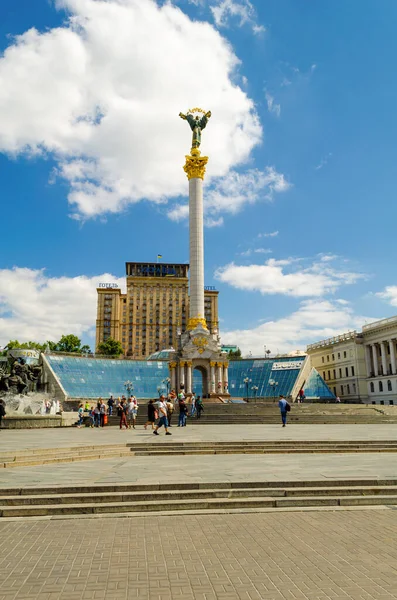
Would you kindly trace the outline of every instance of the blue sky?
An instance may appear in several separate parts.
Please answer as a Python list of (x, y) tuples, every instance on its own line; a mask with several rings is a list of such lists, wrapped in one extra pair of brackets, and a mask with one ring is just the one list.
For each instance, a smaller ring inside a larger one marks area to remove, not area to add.
[(62, 333), (76, 333), (93, 346), (96, 307), (96, 284), (108, 277), (123, 279), (125, 261), (153, 261), (160, 252), (164, 261), (188, 261), (187, 181), (181, 167), (190, 145), (190, 131), (177, 113), (197, 105), (213, 112), (203, 136), (202, 149), (210, 158), (205, 187), (205, 283), (219, 288), (222, 342), (239, 344), (245, 352), (261, 353), (264, 345), (276, 352), (303, 349), (307, 343), (351, 329), (357, 329), (370, 320), (394, 315), (397, 307), (397, 280), (390, 260), (396, 253), (395, 223), (396, 105), (397, 85), (394, 66), (397, 44), (394, 29), (397, 5), (387, 0), (309, 3), (303, 0), (254, 1), (242, 0), (180, 0), (170, 3), (147, 0), (35, 0), (3, 0), (0, 8), (0, 190), (3, 221), (0, 268), (0, 347), (10, 339), (58, 339)]

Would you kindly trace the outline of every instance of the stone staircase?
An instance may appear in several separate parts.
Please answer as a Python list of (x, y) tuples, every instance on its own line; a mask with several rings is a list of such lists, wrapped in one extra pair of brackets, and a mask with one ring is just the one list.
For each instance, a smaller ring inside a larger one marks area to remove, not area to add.
[[(288, 418), (288, 424), (366, 424), (397, 423), (397, 406), (385, 407), (368, 405), (324, 404), (301, 404), (293, 403)], [(272, 402), (261, 403), (227, 404), (205, 402), (204, 409), (200, 420), (195, 417), (188, 417), (187, 424), (201, 425), (210, 424), (222, 425), (231, 424), (247, 425), (252, 424), (281, 424), (281, 419), (277, 404)], [(137, 425), (143, 425), (147, 419), (147, 412), (146, 405), (142, 403), (138, 412)], [(119, 417), (111, 416), (108, 421), (110, 426), (119, 426)], [(172, 423), (175, 427), (178, 422), (178, 409), (173, 414)]]
[(397, 505), (397, 479), (364, 479), (362, 480), (348, 480), (268, 482), (231, 482), (144, 484), (114, 484), (25, 488), (8, 488), (0, 490), (0, 518), (29, 517), (44, 517), (67, 518), (72, 516), (116, 514), (127, 516), (139, 516), (156, 513), (181, 514), (188, 512), (195, 514), (200, 511), (213, 512), (253, 511), (268, 510), (301, 510), (317, 507), (330, 507), (334, 510), (347, 507), (361, 507), (386, 506), (393, 507)]
[(11, 468), (102, 459), (137, 456), (166, 456), (232, 454), (283, 454), (332, 453), (385, 453), (397, 452), (397, 440), (386, 440), (338, 441), (325, 440), (313, 441), (291, 441), (287, 440), (271, 441), (217, 441), (211, 442), (177, 441), (167, 442), (164, 437), (156, 438), (152, 437), (150, 441), (138, 443), (131, 442), (121, 444), (76, 446), (61, 448), (47, 448), (5, 452), (0, 453), (0, 468)]

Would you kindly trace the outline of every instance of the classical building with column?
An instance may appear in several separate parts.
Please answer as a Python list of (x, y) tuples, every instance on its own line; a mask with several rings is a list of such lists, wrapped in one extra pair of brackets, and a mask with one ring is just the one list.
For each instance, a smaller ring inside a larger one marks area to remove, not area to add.
[(307, 348), (307, 353), (310, 357), (312, 365), (322, 376), (324, 380), (335, 395), (348, 402), (368, 402), (367, 379), (363, 334), (352, 331), (311, 344)]
[(367, 325), (363, 326), (362, 331), (365, 353), (365, 358), (367, 377), (367, 391), (370, 402), (374, 402), (382, 404), (397, 404), (397, 316), (380, 320)]

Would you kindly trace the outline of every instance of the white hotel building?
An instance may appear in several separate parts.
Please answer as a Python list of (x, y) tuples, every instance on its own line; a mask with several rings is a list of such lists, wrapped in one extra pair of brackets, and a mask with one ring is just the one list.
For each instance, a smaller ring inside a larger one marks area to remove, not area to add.
[(362, 329), (363, 340), (365, 352), (365, 357), (367, 380), (367, 386), (369, 401), (384, 404), (397, 404), (397, 316), (381, 320), (364, 326)]
[(350, 332), (309, 345), (306, 350), (311, 359), (312, 365), (317, 369), (333, 392), (345, 402), (362, 402), (372, 404), (397, 404), (397, 316), (380, 320), (363, 327), (361, 332)]

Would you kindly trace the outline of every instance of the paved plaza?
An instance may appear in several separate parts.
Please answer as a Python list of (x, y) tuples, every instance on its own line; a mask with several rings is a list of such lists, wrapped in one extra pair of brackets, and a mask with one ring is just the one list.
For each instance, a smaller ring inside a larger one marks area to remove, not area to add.
[(215, 515), (144, 517), (139, 519), (113, 518), (100, 520), (32, 521), (0, 523), (0, 600), (76, 600), (85, 599), (127, 600), (135, 598), (142, 600), (366, 600), (389, 600), (397, 598), (397, 513), (391, 509), (377, 511)]
[[(235, 512), (231, 514), (170, 514), (130, 517), (105, 515), (86, 518), (13, 518), (0, 520), (0, 600), (75, 600), (86, 599), (127, 600), (135, 598), (143, 600), (384, 600), (397, 599), (397, 510), (390, 506), (368, 509), (287, 510), (283, 512)], [(245, 481), (386, 478), (397, 478), (396, 453), (314, 454), (168, 456), (133, 456), (0, 470), (0, 487), (68, 484)], [(278, 426), (210, 426), (173, 428), (172, 441), (245, 440), (395, 440), (397, 425), (297, 425), (283, 429)], [(115, 428), (96, 430), (67, 428), (55, 430), (0, 431), (0, 451), (135, 442), (165, 444), (170, 438), (157, 438), (141, 429), (121, 432)]]

